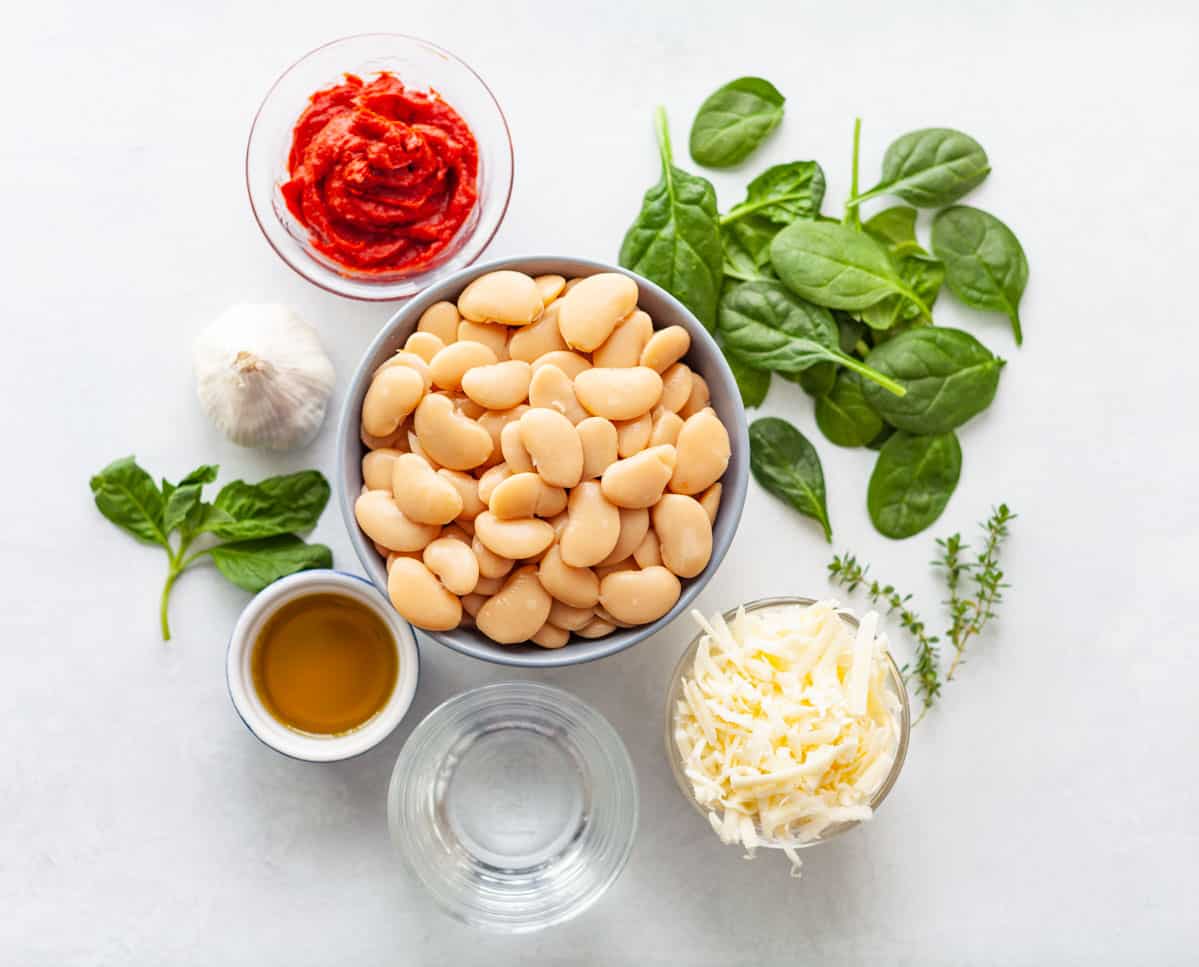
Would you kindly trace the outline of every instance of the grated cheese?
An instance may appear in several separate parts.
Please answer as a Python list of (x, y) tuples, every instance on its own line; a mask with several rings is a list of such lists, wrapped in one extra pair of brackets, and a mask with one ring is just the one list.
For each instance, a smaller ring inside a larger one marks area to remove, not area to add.
[(750, 858), (761, 845), (780, 846), (798, 875), (801, 864), (796, 847), (811, 843), (837, 824), (869, 820), (872, 814), (870, 803), (893, 766), (899, 742), (901, 703), (889, 680), (885, 656), (886, 638), (878, 635), (878, 614), (866, 614), (855, 635), (832, 601), (805, 606), (786, 605), (748, 613), (740, 609), (730, 626), (719, 614), (709, 620), (692, 611), (703, 632), (691, 668), (684, 673), (672, 728), (685, 774), (718, 837), (726, 844), (742, 844)]

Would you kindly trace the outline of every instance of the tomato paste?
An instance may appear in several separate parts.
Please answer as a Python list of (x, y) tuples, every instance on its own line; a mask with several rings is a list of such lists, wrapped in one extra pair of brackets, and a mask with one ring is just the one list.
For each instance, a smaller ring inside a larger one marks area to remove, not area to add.
[(434, 92), (409, 91), (397, 76), (384, 72), (368, 82), (348, 73), (343, 83), (315, 93), (294, 128), (288, 164), (289, 179), (281, 188), (288, 209), (309, 233), (312, 246), (350, 273), (386, 275), (417, 271), (429, 266), (450, 244), (477, 204), (478, 149), (473, 133), (460, 115)]

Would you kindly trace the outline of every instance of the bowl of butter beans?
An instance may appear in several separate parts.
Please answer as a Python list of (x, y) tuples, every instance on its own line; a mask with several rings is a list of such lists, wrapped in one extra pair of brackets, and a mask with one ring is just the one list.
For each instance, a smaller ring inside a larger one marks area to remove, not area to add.
[(559, 666), (601, 658), (643, 641), (682, 612), (712, 576), (731, 544), (746, 497), (749, 457), (746, 417), (735, 380), (713, 338), (683, 305), (655, 284), (614, 266), (577, 258), (520, 257), (466, 269), (425, 290), (396, 313), (369, 348), (348, 391), (339, 426), (340, 506), (355, 549), (367, 573), (403, 618), (441, 643), (465, 654), (513, 666)]

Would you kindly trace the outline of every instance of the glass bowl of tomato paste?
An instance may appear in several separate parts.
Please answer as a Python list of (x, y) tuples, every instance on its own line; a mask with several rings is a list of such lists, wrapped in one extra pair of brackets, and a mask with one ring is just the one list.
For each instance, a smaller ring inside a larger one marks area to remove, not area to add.
[(506, 212), (513, 182), (513, 148), (506, 120), (495, 97), (477, 73), (451, 53), (421, 39), (399, 34), (363, 34), (337, 40), (311, 51), (285, 71), (268, 92), (253, 121), (246, 152), (246, 182), (253, 214), (269, 244), (292, 269), (314, 284), (342, 296), (371, 301), (402, 300), (475, 261), (493, 238)]

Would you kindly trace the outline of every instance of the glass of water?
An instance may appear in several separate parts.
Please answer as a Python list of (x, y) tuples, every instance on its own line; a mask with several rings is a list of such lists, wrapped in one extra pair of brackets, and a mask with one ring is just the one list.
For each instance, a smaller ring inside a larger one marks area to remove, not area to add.
[(618, 877), (630, 853), (637, 823), (637, 790), (631, 761), (618, 734), (598, 712), (566, 691), (532, 682), (508, 682), (485, 686), (451, 698), (428, 715), (412, 733), (398, 757), (389, 788), (388, 814), (391, 837), (412, 871), (447, 912), (466, 923), (504, 932), (529, 932), (571, 919), (595, 902)]

